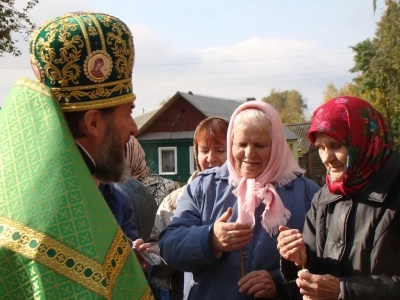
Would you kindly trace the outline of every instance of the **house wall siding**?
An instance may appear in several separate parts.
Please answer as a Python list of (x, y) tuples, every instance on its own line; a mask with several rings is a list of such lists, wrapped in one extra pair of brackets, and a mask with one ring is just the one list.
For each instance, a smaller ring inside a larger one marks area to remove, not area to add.
[(310, 178), (315, 181), (321, 186), (325, 183), (326, 168), (325, 166), (322, 162), (317, 149), (315, 146), (311, 145), (310, 148), (310, 152), (312, 169), (311, 171)]
[(287, 140), (287, 143), (295, 160), (298, 164), (299, 161), (298, 152), (298, 144), (297, 139), (295, 140)]
[(164, 177), (178, 182), (181, 184), (185, 184), (190, 176), (190, 158), (189, 149), (193, 144), (193, 139), (171, 139), (169, 140), (147, 140), (139, 141), (146, 154), (146, 163), (149, 168), (156, 173), (159, 174), (158, 148), (163, 147), (177, 147), (177, 175), (161, 175)]
[(146, 133), (157, 132), (173, 132), (190, 131), (194, 131), (199, 123), (204, 119), (205, 119), (205, 115), (198, 110), (191, 104), (187, 101), (182, 98), (179, 98), (157, 118), (157, 120), (146, 129)]

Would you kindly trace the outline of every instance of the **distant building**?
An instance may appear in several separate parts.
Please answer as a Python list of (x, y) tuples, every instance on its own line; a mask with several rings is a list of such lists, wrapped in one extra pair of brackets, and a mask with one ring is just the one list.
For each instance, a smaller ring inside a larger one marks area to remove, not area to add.
[[(164, 105), (157, 109), (143, 114), (134, 118), (138, 126), (139, 130), (136, 136), (143, 148), (146, 154), (146, 163), (154, 172), (171, 179), (181, 182), (186, 182), (195, 169), (193, 153), (193, 138), (194, 132), (198, 124), (203, 120), (208, 117), (216, 116), (225, 118), (229, 120), (235, 109), (245, 101), (216, 98), (202, 95), (196, 95), (191, 92), (187, 93), (177, 92), (174, 96), (167, 101)], [(297, 137), (289, 128), (284, 127), (285, 136), (294, 156), (297, 161)]]
[(318, 149), (313, 145), (310, 142), (308, 138), (308, 132), (310, 128), (311, 124), (310, 122), (306, 122), (302, 123), (290, 124), (285, 124), (289, 129), (297, 135), (298, 139), (298, 159), (300, 167), (306, 170), (305, 176), (313, 180), (321, 186), (325, 183), (326, 168), (322, 162), (318, 153)]

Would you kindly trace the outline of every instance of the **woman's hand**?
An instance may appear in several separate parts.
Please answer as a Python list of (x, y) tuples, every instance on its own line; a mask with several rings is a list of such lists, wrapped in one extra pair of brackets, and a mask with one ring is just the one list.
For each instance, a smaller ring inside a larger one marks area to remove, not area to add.
[(310, 300), (337, 300), (339, 296), (340, 290), (340, 279), (331, 275), (315, 275), (307, 272), (299, 271), (298, 274), (299, 279), (296, 279), (296, 285), (300, 288), (300, 292), (303, 296), (303, 299)]
[(269, 272), (262, 270), (254, 271), (249, 273), (242, 277), (238, 283), (240, 293), (245, 293), (248, 295), (254, 295), (254, 298), (276, 298), (276, 287), (274, 282)]
[(155, 247), (150, 243), (144, 243), (144, 240), (142, 239), (138, 239), (132, 242), (132, 248), (138, 251), (139, 252), (146, 251), (159, 255), (157, 248)]
[(284, 226), (280, 226), (279, 229), (280, 233), (277, 240), (278, 242), (277, 247), (280, 254), (284, 259), (291, 261), (295, 263), (297, 267), (302, 267), (306, 265), (307, 259), (307, 254), (305, 245), (303, 237), (299, 230), (295, 229), (291, 229)]
[(252, 236), (252, 231), (251, 224), (237, 223), (231, 222), (227, 223), (228, 219), (232, 214), (232, 208), (228, 208), (228, 210), (214, 223), (213, 228), (213, 232), (211, 240), (212, 248), (215, 255), (219, 258), (224, 251), (230, 251), (238, 249), (244, 246), (248, 243)]
[(134, 252), (143, 271), (146, 272), (151, 265), (146, 261), (140, 253), (141, 252), (145, 251), (159, 255), (157, 250), (151, 247), (152, 245), (149, 243), (144, 243), (143, 239), (138, 239), (132, 242), (132, 248)]

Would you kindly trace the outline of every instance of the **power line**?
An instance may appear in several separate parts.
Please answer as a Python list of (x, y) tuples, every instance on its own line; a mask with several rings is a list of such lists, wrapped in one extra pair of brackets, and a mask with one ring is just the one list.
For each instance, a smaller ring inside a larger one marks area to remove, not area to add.
[(171, 63), (149, 64), (140, 64), (134, 66), (137, 67), (139, 66), (142, 67), (165, 66), (186, 65), (200, 65), (205, 64), (226, 63), (246, 62), (253, 61), (262, 61), (269, 60), (284, 59), (299, 58), (310, 57), (331, 56), (341, 55), (346, 54), (354, 54), (351, 52), (344, 52), (340, 53), (335, 53), (319, 54), (315, 54), (296, 56), (285, 56), (277, 57), (263, 58), (255, 59), (235, 60), (217, 61), (201, 62), (194, 63), (194, 62)]
[[(350, 72), (346, 69), (345, 71), (344, 69), (338, 70), (329, 69), (329, 71), (316, 72), (300, 73), (275, 73), (275, 70), (281, 71), (298, 70), (321, 69), (319, 68), (327, 69), (327, 66), (314, 66), (310, 67), (284, 68), (275, 68), (256, 70), (237, 71), (235, 72), (219, 72), (199, 73), (165, 74), (147, 74), (138, 76), (134, 76), (133, 80), (135, 84), (148, 84), (154, 83), (156, 79), (163, 78), (172, 78), (182, 80), (179, 78), (185, 77), (192, 76), (210, 76), (226, 74), (232, 75), (237, 74), (241, 75), (246, 74), (252, 74), (253, 76), (230, 78), (221, 77), (217, 80), (247, 79), (252, 79), (254, 78), (259, 79), (263, 77), (266, 78), (273, 78), (285, 76), (288, 77), (321, 74), (344, 72)], [(0, 82), (0, 89), (2, 89), (1, 86), (9, 86), (11, 83)], [(266, 71), (274, 71), (274, 74), (262, 74)], [(348, 64), (341, 64), (339, 65), (335, 65), (335, 67), (348, 66)], [(197, 81), (200, 79), (185, 79), (185, 81)], [(145, 80), (151, 77), (151, 80)]]
[[(338, 70), (334, 71), (330, 71), (318, 72), (306, 73), (282, 74), (278, 74), (258, 75), (242, 77), (234, 77), (230, 78), (222, 77), (217, 79), (213, 78), (214, 79), (207, 78), (202, 80), (196, 79), (185, 79), (185, 82), (193, 82), (193, 81), (197, 82), (201, 81), (203, 82), (207, 82), (210, 80), (214, 81), (218, 79), (218, 82), (224, 81), (237, 80), (256, 79), (259, 80), (263, 79), (267, 80), (268, 79), (272, 79), (274, 80), (278, 77), (287, 77), (315, 75), (319, 74), (340, 73), (347, 72), (349, 77), (352, 74), (348, 73), (348, 70)], [(134, 84), (152, 84), (157, 83), (157, 80), (143, 81), (142, 81), (138, 78), (136, 81), (134, 78)], [(176, 77), (181, 77), (186, 75), (176, 75)], [(156, 79), (157, 77), (152, 75), (152, 79)], [(240, 72), (236, 72), (240, 74), (242, 73)], [(236, 73), (232, 73), (230, 74), (234, 74)]]
[[(217, 61), (195, 62), (187, 62), (169, 63), (147, 64), (137, 64), (133, 67), (145, 67), (164, 66), (168, 66), (191, 65), (201, 65), (208, 64), (229, 63), (246, 62), (255, 61), (276, 60), (285, 59), (300, 58), (311, 57), (334, 56), (342, 55), (353, 54), (352, 52), (342, 52), (338, 53), (331, 53), (313, 54), (294, 56), (281, 56), (265, 58), (250, 59), (236, 60), (223, 60)], [(27, 67), (15, 67), (11, 68), (7, 67), (0, 67), (0, 69), (8, 70), (17, 69), (31, 69)]]
[[(249, 70), (233, 72), (232, 71), (220, 72), (195, 73), (188, 73), (166, 74), (146, 74), (134, 75), (135, 79), (138, 78), (142, 79), (144, 77), (149, 77), (153, 78), (158, 77), (166, 77), (185, 76), (189, 76), (210, 75), (215, 75), (226, 74), (239, 73), (243, 74), (244, 73), (259, 73), (267, 71), (273, 71), (280, 70), (278, 71), (287, 70), (296, 70), (303, 69), (301, 70), (316, 69), (322, 69), (320, 68), (326, 69), (331, 67), (323, 66), (317, 66), (313, 65), (313, 66), (300, 67), (280, 68), (264, 68), (257, 70)], [(333, 66), (335, 67), (341, 67), (345, 66), (349, 67), (349, 64), (345, 63), (347, 64), (337, 64)], [(336, 72), (334, 71), (330, 70), (332, 71), (330, 72)]]

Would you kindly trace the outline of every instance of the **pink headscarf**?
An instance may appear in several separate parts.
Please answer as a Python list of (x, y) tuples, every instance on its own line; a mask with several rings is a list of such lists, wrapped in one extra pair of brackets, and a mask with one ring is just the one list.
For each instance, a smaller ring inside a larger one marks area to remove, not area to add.
[[(285, 208), (281, 199), (274, 186), (282, 186), (287, 184), (294, 180), (300, 174), (305, 173), (297, 164), (287, 144), (284, 134), (283, 126), (280, 117), (275, 109), (267, 103), (259, 101), (251, 101), (240, 105), (234, 112), (229, 123), (227, 141), (227, 159), (230, 176), (229, 181), (233, 186), (238, 187), (233, 191), (238, 199), (238, 218), (237, 222), (244, 223), (251, 223), (254, 227), (255, 221), (254, 213), (260, 202), (264, 203), (266, 207), (262, 215), (262, 225), (270, 235), (274, 235), (278, 233), (278, 229), (280, 225), (286, 225), (291, 215), (289, 210)], [(252, 179), (245, 178), (236, 171), (234, 159), (232, 153), (234, 120), (239, 113), (250, 108), (258, 109), (263, 111), (267, 114), (270, 121), (271, 129), (271, 156), (266, 168), (258, 178)]]
[(147, 172), (146, 166), (145, 153), (139, 142), (135, 137), (131, 136), (130, 139), (127, 144), (127, 154), (126, 152), (128, 162), (131, 169), (131, 175), (135, 178), (140, 181), (141, 180), (146, 176)]

